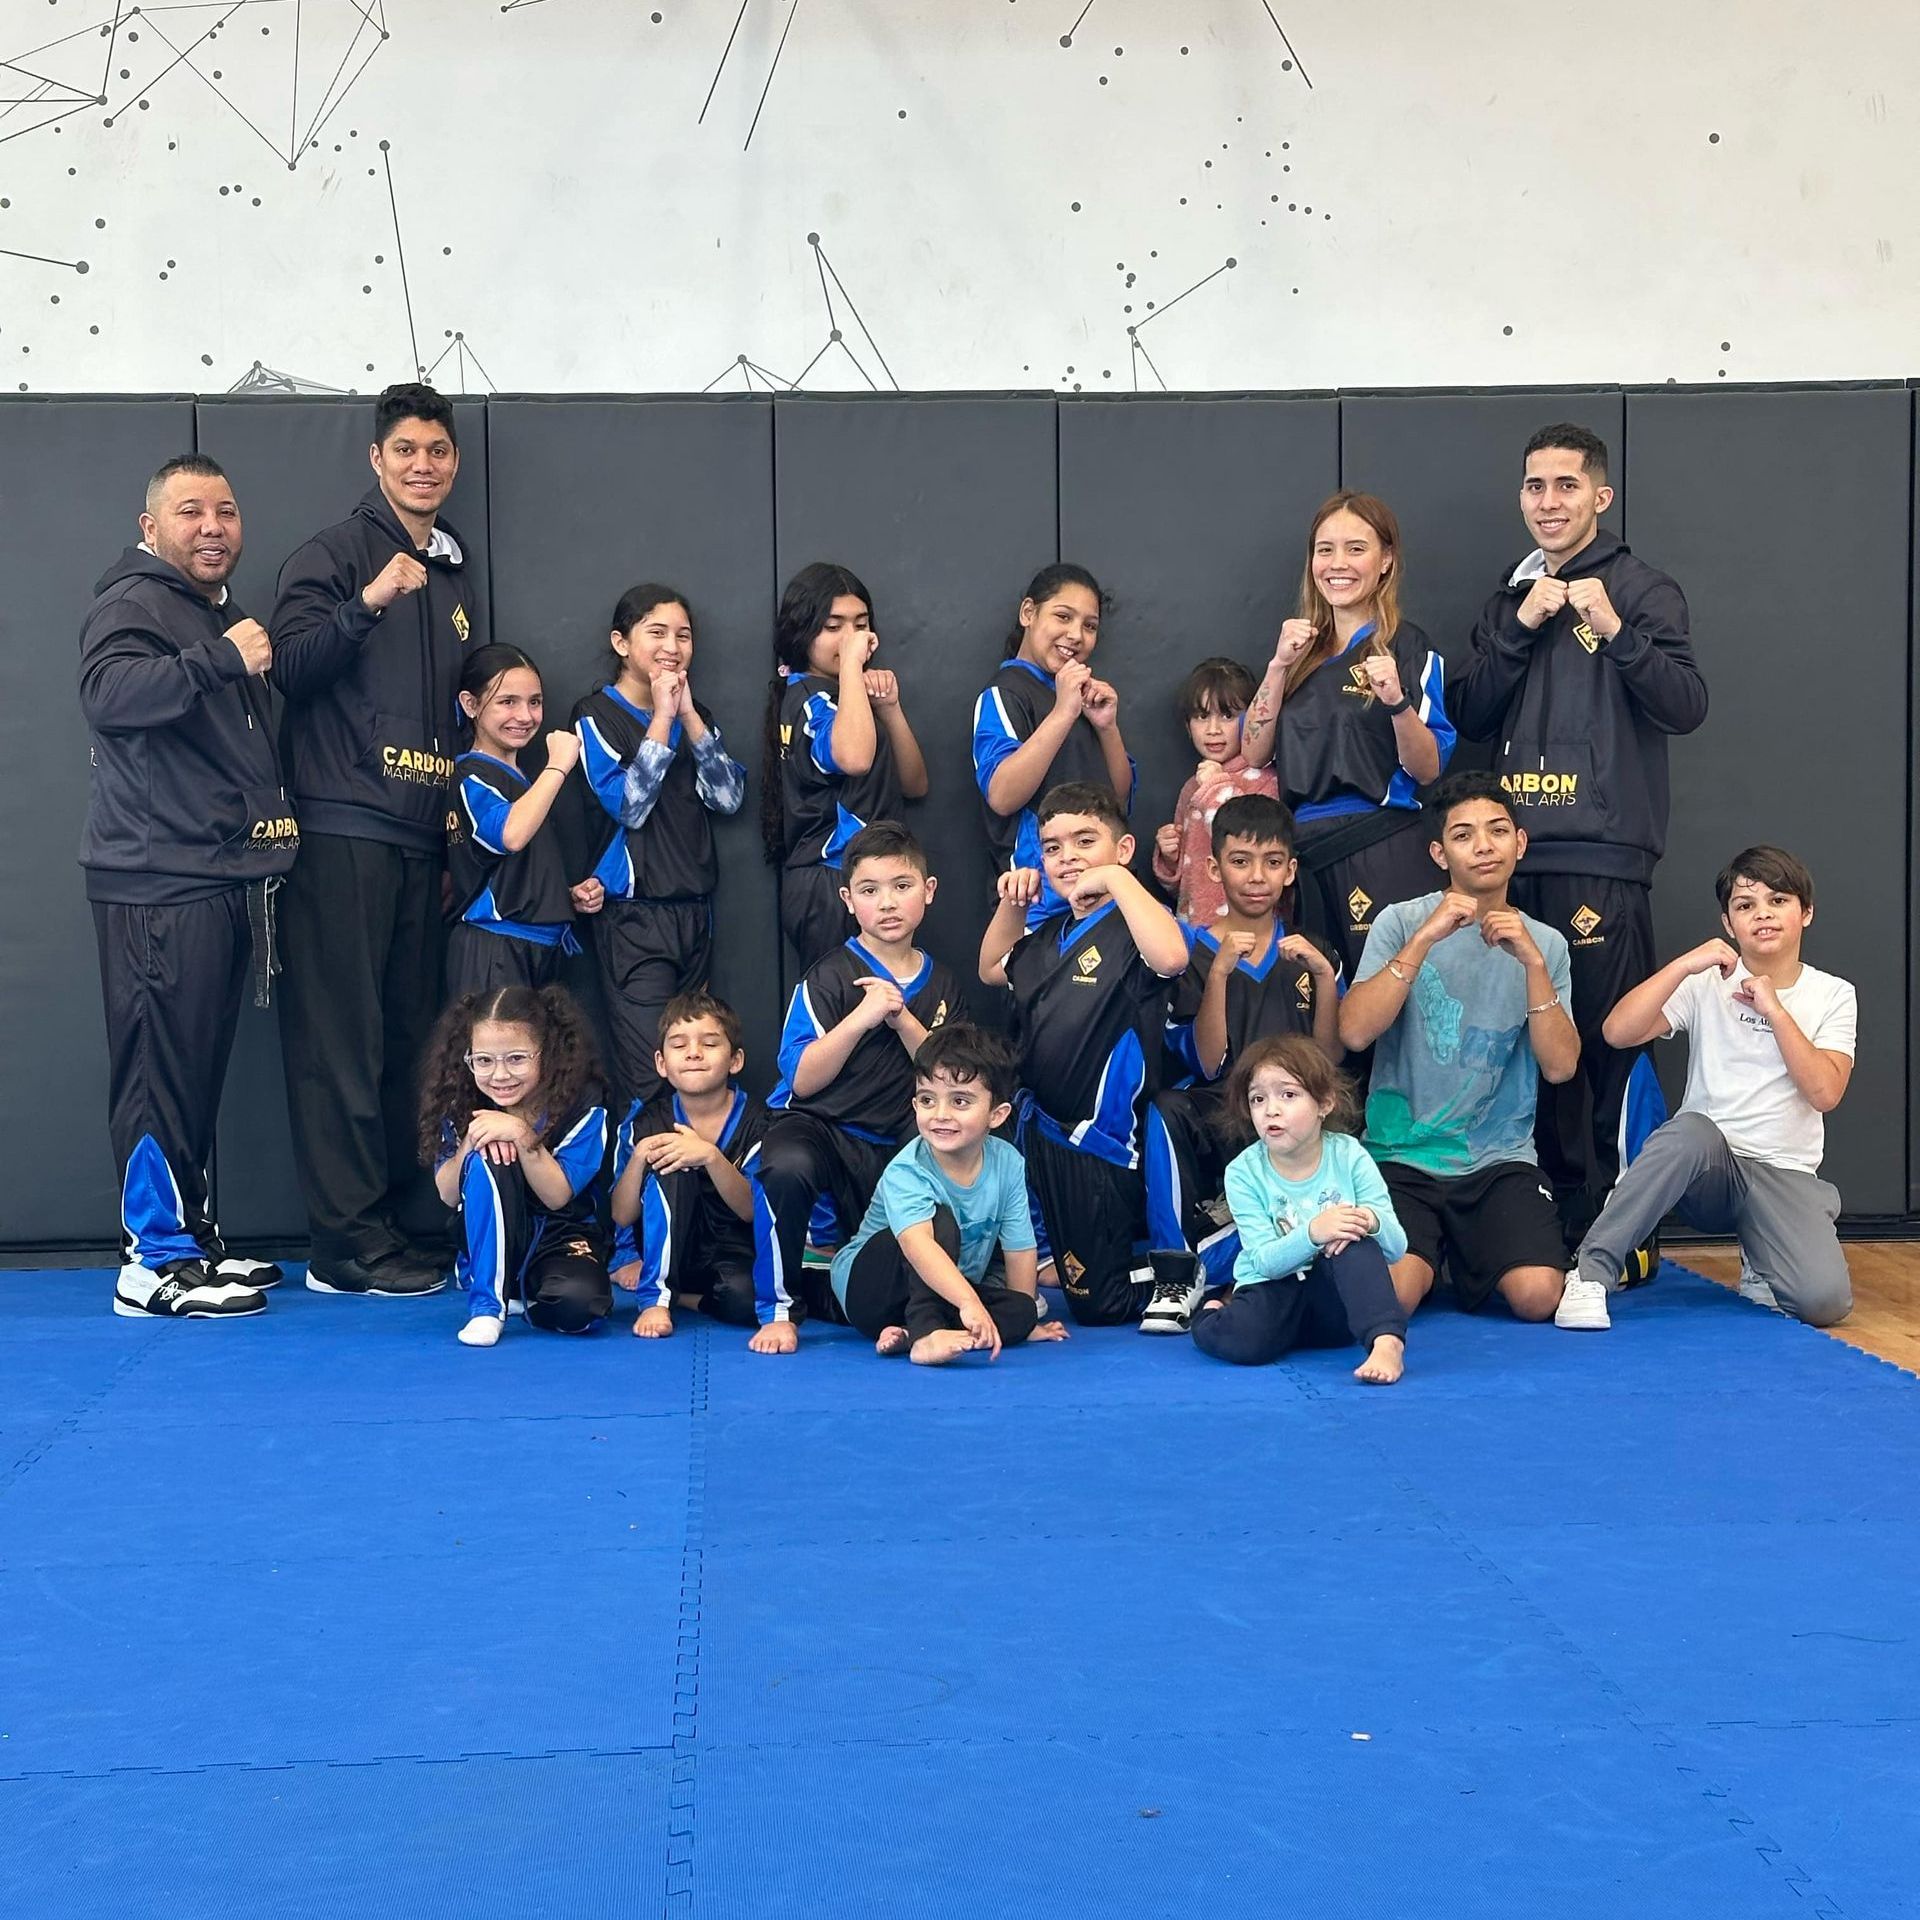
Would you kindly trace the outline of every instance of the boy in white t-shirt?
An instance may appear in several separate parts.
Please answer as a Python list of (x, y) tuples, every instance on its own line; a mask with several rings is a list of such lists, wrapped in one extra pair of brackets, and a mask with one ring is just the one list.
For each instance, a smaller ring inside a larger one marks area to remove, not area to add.
[(1713, 939), (1676, 959), (1618, 1001), (1603, 1025), (1609, 1045), (1630, 1049), (1684, 1030), (1692, 1044), (1682, 1110), (1654, 1133), (1619, 1181), (1581, 1246), (1555, 1322), (1564, 1328), (1599, 1329), (1610, 1325), (1606, 1297), (1632, 1249), (1644, 1243), (1674, 1206), (1702, 1231), (1736, 1233), (1743, 1252), (1742, 1294), (1819, 1327), (1836, 1324), (1852, 1310), (1850, 1279), (1835, 1229), (1841, 1196), (1817, 1175), (1824, 1149), (1824, 1119), (1847, 1090), (1855, 1056), (1856, 998), (1852, 984), (1801, 963), (1801, 937), (1813, 919), (1813, 879), (1803, 863), (1777, 847), (1758, 846), (1736, 855), (1715, 883), (1725, 929), (1735, 946)]

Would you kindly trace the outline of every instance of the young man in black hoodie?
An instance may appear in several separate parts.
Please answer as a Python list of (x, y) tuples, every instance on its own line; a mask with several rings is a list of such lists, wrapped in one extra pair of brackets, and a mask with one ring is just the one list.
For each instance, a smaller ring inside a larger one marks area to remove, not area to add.
[(277, 686), (286, 698), (290, 782), (305, 830), (301, 856), (285, 889), (282, 1035), (293, 1140), (313, 1237), (306, 1285), (319, 1292), (389, 1295), (429, 1294), (446, 1283), (444, 1258), (410, 1245), (396, 1217), (413, 1182), (417, 1062), (440, 1001), (444, 947), (441, 903), (449, 777), (457, 747), (457, 684), (466, 651), (482, 643), (460, 538), (438, 518), (459, 467), (453, 408), (430, 386), (390, 386), (377, 402), (371, 462), (376, 481), (348, 519), (317, 534), (283, 565), (271, 624)]
[[(1707, 689), (1690, 645), (1687, 604), (1678, 585), (1597, 524), (1612, 500), (1605, 442), (1585, 427), (1563, 423), (1535, 432), (1525, 450), (1520, 510), (1536, 545), (1487, 604), (1474, 633), (1472, 663), (1448, 693), (1461, 732), (1496, 744), (1495, 766), (1528, 835), (1528, 849), (1512, 887), (1512, 904), (1563, 933), (1570, 947), (1573, 1014), (1581, 1042), (1581, 1076), (1559, 1087), (1543, 1086), (1536, 1135), (1540, 1163), (1554, 1187), (1571, 1247), (1577, 1245), (1618, 1176), (1625, 1151), (1665, 1116), (1646, 1051), (1608, 1047), (1600, 1027), (1615, 1002), (1655, 968), (1649, 884), (1665, 843), (1669, 800), (1667, 738), (1694, 732), (1707, 716)], [(1650, 1278), (1651, 1252), (1642, 1249), (1627, 1278)], [(1583, 1079), (1591, 1102), (1591, 1133), (1584, 1124)]]
[(81, 859), (95, 925), (109, 1047), (109, 1130), (121, 1179), (123, 1251), (113, 1310), (124, 1317), (217, 1318), (259, 1313), (279, 1268), (229, 1256), (207, 1211), (207, 1168), (224, 1078), (250, 971), (264, 1000), (271, 968), (271, 891), (293, 862), (299, 839), (281, 776), (264, 681), (273, 658), (267, 632), (232, 601), (225, 584), (242, 554), (241, 516), (221, 467), (201, 454), (170, 459), (149, 482), (140, 538), (101, 578), (81, 631), (80, 705), (90, 732), (90, 797)]

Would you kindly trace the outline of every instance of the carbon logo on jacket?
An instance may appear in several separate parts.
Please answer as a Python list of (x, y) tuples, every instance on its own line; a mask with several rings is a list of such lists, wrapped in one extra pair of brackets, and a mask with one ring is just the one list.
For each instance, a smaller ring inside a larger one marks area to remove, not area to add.
[(1349, 682), (1340, 688), (1343, 695), (1371, 698), (1373, 690), (1364, 660), (1353, 664), (1349, 667)]
[(471, 628), (468, 616), (463, 606), (456, 604), (452, 610), (451, 622), (460, 640), (463, 644), (468, 640)]
[(460, 844), (464, 838), (464, 823), (460, 808), (450, 808), (446, 816), (446, 838), (450, 844)]
[(1577, 937), (1573, 944), (1582, 947), (1604, 944), (1605, 935), (1594, 937), (1603, 923), (1603, 916), (1587, 905), (1583, 903), (1570, 918), (1569, 924)]
[(931, 1020), (928, 1025), (929, 1032), (939, 1027), (945, 1022), (948, 1012), (948, 1004), (943, 998), (938, 1004)]
[(1102, 956), (1097, 946), (1090, 946), (1078, 956), (1076, 963), (1077, 971), (1075, 978), (1080, 981), (1091, 982), (1102, 962)]
[(296, 819), (289, 814), (254, 822), (248, 836), (252, 843), (262, 845), (298, 845), (299, 831)]
[(1312, 977), (1310, 972), (1302, 971), (1297, 977), (1295, 983), (1297, 998), (1297, 1010), (1304, 1012), (1310, 1011), (1312, 988)]
[(1352, 925), (1361, 928), (1368, 926), (1375, 900), (1361, 888), (1356, 886), (1347, 897), (1347, 904)]
[(1517, 806), (1574, 806), (1578, 804), (1578, 775), (1569, 772), (1528, 770), (1500, 775), (1502, 787)]
[(381, 749), (382, 766), (386, 777), (419, 784), (443, 785), (450, 779), (454, 766), (453, 759), (428, 749), (386, 746)]
[(1590, 654), (1596, 653), (1602, 644), (1601, 639), (1586, 620), (1581, 620), (1572, 627), (1573, 638)]

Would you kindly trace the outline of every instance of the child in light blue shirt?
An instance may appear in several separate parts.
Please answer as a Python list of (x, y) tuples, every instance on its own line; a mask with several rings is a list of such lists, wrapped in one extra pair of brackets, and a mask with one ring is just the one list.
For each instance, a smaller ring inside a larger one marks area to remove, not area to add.
[(1406, 1252), (1406, 1239), (1379, 1171), (1350, 1130), (1354, 1122), (1350, 1084), (1313, 1041), (1301, 1035), (1279, 1035), (1260, 1040), (1242, 1054), (1229, 1078), (1224, 1104), (1256, 1137), (1226, 1170), (1225, 1193), (1241, 1243), (1231, 1288), (1205, 1300), (1193, 1323), (1193, 1339), (1202, 1352), (1240, 1365), (1266, 1364), (1297, 1347), (1360, 1344), (1367, 1354), (1354, 1376), (1364, 1383), (1392, 1384), (1403, 1372), (1407, 1317), (1393, 1287), (1388, 1265)]
[(938, 1365), (977, 1349), (997, 1358), (1002, 1346), (1067, 1337), (1060, 1324), (1039, 1322), (1036, 1255), (1024, 1160), (1015, 1148), (992, 1134), (1009, 1117), (1016, 1078), (1012, 1054), (996, 1037), (963, 1021), (938, 1026), (914, 1055), (916, 1137), (887, 1164), (857, 1234), (835, 1254), (831, 1269), (833, 1293), (848, 1322), (873, 1339), (882, 1357), (906, 1352), (918, 1364)]

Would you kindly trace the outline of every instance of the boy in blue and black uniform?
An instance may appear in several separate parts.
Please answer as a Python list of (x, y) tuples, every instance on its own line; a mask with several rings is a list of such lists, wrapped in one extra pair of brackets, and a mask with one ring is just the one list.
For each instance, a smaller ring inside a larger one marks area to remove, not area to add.
[[(895, 822), (878, 822), (855, 836), (845, 849), (843, 897), (860, 931), (810, 968), (792, 996), (780, 1044), (781, 1081), (768, 1103), (775, 1111), (760, 1156), (760, 1182), (774, 1212), (776, 1271), (781, 1303), (750, 1344), (757, 1352), (792, 1352), (804, 1307), (794, 1296), (808, 1223), (817, 1199), (829, 1197), (845, 1234), (855, 1231), (889, 1160), (912, 1126), (915, 1053), (930, 1031), (967, 1014), (959, 980), (950, 969), (913, 944), (937, 885), (918, 840)], [(834, 1317), (831, 1291), (818, 1287), (807, 1303)]]
[(1279, 914), (1297, 878), (1293, 817), (1284, 803), (1264, 795), (1241, 795), (1222, 803), (1212, 820), (1209, 871), (1224, 896), (1225, 913), (1205, 927), (1182, 927), (1191, 947), (1187, 969), (1175, 985), (1166, 1033), (1169, 1074), (1184, 1073), (1180, 1084), (1156, 1093), (1147, 1116), (1146, 1174), (1149, 1233), (1157, 1257), (1155, 1294), (1142, 1319), (1142, 1332), (1186, 1332), (1205, 1288), (1229, 1283), (1240, 1242), (1222, 1199), (1227, 1160), (1220, 1131), (1222, 1087), (1235, 1061), (1258, 1039), (1293, 1033), (1316, 1040), (1335, 1064), (1343, 1055), (1337, 1028), (1340, 970), (1325, 944), (1289, 930)]
[(1084, 1325), (1122, 1324), (1139, 1320), (1151, 1293), (1150, 1268), (1136, 1271), (1135, 1248), (1145, 1228), (1145, 1189), (1141, 1169), (1145, 1108), (1158, 1078), (1169, 979), (1185, 969), (1188, 949), (1179, 924), (1127, 868), (1135, 847), (1111, 788), (1073, 782), (1050, 789), (1034, 812), (1046, 878), (1067, 906), (1024, 933), (1028, 911), (1041, 894), (1042, 873), (1015, 867), (999, 880), (1000, 904), (981, 943), (980, 978), (1011, 990), (1022, 1083), (1031, 1100), (1021, 1136), (1029, 1174), (1070, 1311)]
[[(1535, 432), (1525, 450), (1520, 510), (1536, 545), (1487, 604), (1473, 636), (1473, 659), (1455, 688), (1455, 714), (1463, 733), (1497, 742), (1495, 766), (1527, 836), (1528, 851), (1512, 883), (1513, 904), (1556, 930), (1570, 945), (1573, 1016), (1581, 1041), (1580, 1075), (1564, 1085), (1543, 1087), (1535, 1132), (1540, 1165), (1552, 1184), (1570, 1247), (1577, 1244), (1638, 1144), (1665, 1118), (1664, 1102), (1644, 1047), (1613, 1048), (1601, 1029), (1615, 1003), (1656, 968), (1649, 885), (1664, 849), (1669, 805), (1668, 739), (1695, 731), (1706, 718), (1708, 693), (1690, 642), (1688, 607), (1678, 584), (1597, 524), (1613, 499), (1605, 442), (1583, 426), (1557, 425)], [(1658, 1254), (1642, 1248), (1628, 1262), (1628, 1279), (1650, 1278)]]
[(285, 731), (291, 790), (307, 828), (283, 903), (285, 974), (281, 1023), (291, 1130), (313, 1241), (308, 1281), (322, 1291), (388, 1295), (430, 1293), (446, 1283), (445, 1261), (434, 1249), (411, 1246), (397, 1217), (413, 1187), (414, 1072), (441, 1001), (446, 794), (459, 720), (456, 692), (465, 653), (482, 640), (463, 542), (439, 517), (459, 467), (452, 406), (429, 386), (389, 387), (376, 406), (370, 459), (377, 481), (346, 520), (315, 535), (282, 566), (272, 621), (275, 685), (288, 702)]
[(622, 1229), (638, 1224), (640, 1241), (638, 1336), (657, 1339), (673, 1333), (672, 1306), (694, 1307), (730, 1325), (756, 1327), (769, 1323), (791, 1304), (777, 1278), (771, 1209), (758, 1182), (758, 1160), (769, 1117), (765, 1105), (736, 1084), (745, 1062), (741, 1022), (732, 1008), (703, 990), (674, 997), (661, 1015), (655, 1068), (666, 1084), (649, 1102), (633, 1104), (619, 1132), (612, 1203), (613, 1219)]
[(270, 892), (293, 862), (299, 837), (281, 780), (265, 683), (272, 652), (265, 631), (233, 602), (225, 584), (242, 554), (241, 517), (222, 469), (205, 455), (169, 460), (149, 484), (139, 547), (128, 549), (101, 579), (81, 630), (80, 706), (90, 732), (90, 796), (82, 854), (98, 947), (109, 1049), (109, 1130), (120, 1180), (123, 1247), (113, 1311), (127, 1317), (217, 1318), (261, 1312), (278, 1268), (229, 1256), (207, 1211), (207, 1170), (224, 1079), (249, 971), (263, 999), (272, 967)]

